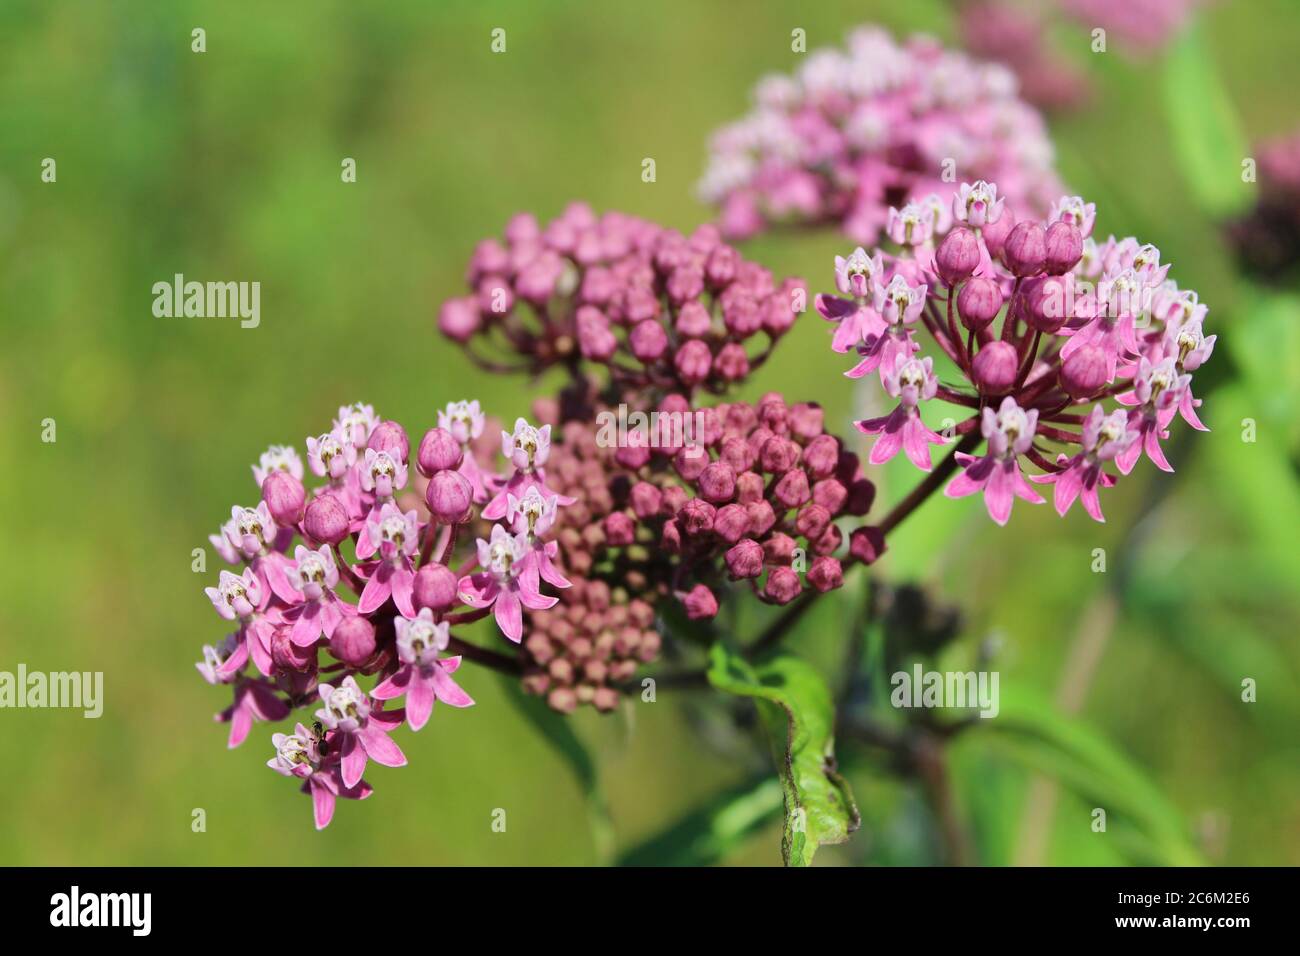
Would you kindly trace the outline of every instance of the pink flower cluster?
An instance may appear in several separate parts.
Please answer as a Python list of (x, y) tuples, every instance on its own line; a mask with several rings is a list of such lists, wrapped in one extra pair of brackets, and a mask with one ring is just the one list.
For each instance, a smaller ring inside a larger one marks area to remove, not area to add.
[(1099, 27), (1114, 33), (1122, 43), (1140, 55), (1151, 55), (1169, 41), (1184, 24), (1195, 9), (1203, 4), (1205, 0), (1059, 0), (1063, 10), (1081, 25), (1090, 29)]
[(807, 589), (820, 593), (841, 587), (845, 562), (872, 563), (884, 549), (883, 536), (874, 528), (860, 527), (845, 537), (836, 521), (866, 515), (876, 491), (862, 473), (858, 457), (825, 431), (821, 408), (811, 402), (791, 405), (772, 392), (753, 405), (738, 401), (692, 411), (682, 395), (665, 396), (657, 410), (661, 416), (698, 412), (700, 425), (690, 444), (644, 430), (637, 439), (613, 447), (587, 422), (569, 420), (562, 426), (549, 477), (557, 490), (576, 499), (556, 524), (556, 538), (574, 583), (553, 613), (532, 614), (524, 647), (530, 659), (523, 685), (564, 713), (585, 702), (605, 711), (616, 705), (618, 685), (632, 677), (638, 661), (654, 660), (661, 642), (653, 626), (655, 609), (671, 598), (688, 621), (706, 621), (716, 615), (728, 589), (742, 588), (766, 604), (787, 605)]
[[(440, 331), (464, 345), (472, 360), (493, 371), (519, 370), (535, 373), (557, 364), (572, 366), (580, 360), (604, 368), (615, 384), (640, 389), (719, 390), (756, 369), (806, 306), (806, 288), (796, 279), (777, 284), (769, 271), (742, 258), (711, 226), (702, 226), (688, 237), (653, 223), (613, 211), (597, 217), (586, 204), (574, 203), (544, 227), (530, 214), (516, 215), (506, 226), (504, 238), (480, 241), (468, 265), (467, 280), (473, 294), (445, 301), (438, 316)], [(496, 360), (501, 354), (517, 358), (507, 365)]]
[[(198, 670), (209, 683), (231, 687), (234, 701), (216, 719), (230, 723), (229, 747), (241, 745), (255, 720), (282, 721), (293, 709), (318, 703), (312, 730), (299, 722), (292, 734), (274, 734), (271, 768), (300, 780), (312, 797), (317, 828), (328, 825), (338, 798), (365, 799), (372, 791), (362, 776), (369, 761), (396, 768), (407, 760), (390, 735), (404, 721), (416, 732), (429, 720), (435, 701), (463, 708), (474, 703), (453, 678), (462, 658), (443, 654), (462, 645), (450, 629), (492, 614), (503, 635), (517, 645), (523, 637), (523, 611), (544, 612), (558, 602), (541, 589), (570, 586), (554, 561), (558, 546), (547, 534), (568, 498), (549, 489), (545, 468), (550, 454), (550, 426), (534, 427), (522, 419), (500, 437), (500, 448), (512, 468), (498, 475), (484, 451), (486, 420), (477, 402), (449, 403), (413, 452), (401, 425), (379, 419), (369, 405), (343, 406), (329, 431), (306, 439), (307, 466), (323, 483), (310, 491), (303, 486), (304, 464), (296, 448), (273, 445), (252, 468), (262, 496), (254, 507), (233, 507), (230, 519), (211, 540), (218, 553), (239, 571), (222, 570), (207, 594), (218, 614), (237, 628), (221, 644), (204, 647)], [(475, 522), (483, 532), (469, 558), (454, 572), (457, 536)], [(367, 694), (356, 677), (374, 675), (377, 683)], [(396, 697), (404, 697), (404, 708), (384, 709)]]
[(1018, 209), (1042, 213), (1060, 188), (1053, 170), (1053, 150), (1038, 112), (1017, 97), (1015, 77), (1003, 66), (979, 63), (921, 36), (900, 45), (878, 28), (861, 28), (849, 35), (847, 50), (827, 49), (810, 52), (795, 76), (772, 75), (758, 84), (754, 111), (714, 134), (708, 166), (698, 188), (703, 200), (720, 207), (720, 226), (727, 238), (746, 238), (773, 224), (837, 223), (853, 241), (873, 245), (886, 225), (889, 207), (920, 200), (946, 207), (958, 177), (997, 180)]
[[(1159, 468), (1172, 472), (1161, 445), (1175, 416), (1202, 431), (1191, 375), (1212, 355), (1216, 337), (1203, 335), (1207, 310), (1194, 291), (1178, 289), (1156, 247), (1133, 238), (1094, 240), (1095, 206), (1077, 197), (1061, 197), (1046, 218), (1015, 219), (995, 185), (982, 181), (961, 186), (948, 210), (915, 203), (890, 212), (892, 251), (855, 249), (848, 258), (836, 257), (836, 295), (818, 295), (815, 307), (835, 328), (832, 348), (856, 353), (860, 361), (844, 374), (854, 378), (874, 373), (896, 406), (888, 415), (856, 423), (861, 432), (875, 436), (869, 462), (880, 465), (902, 451), (920, 470), (931, 471), (930, 446), (959, 440), (953, 461), (964, 469), (945, 489), (950, 498), (982, 492), (990, 516), (1001, 525), (1008, 521), (1015, 498), (1039, 504), (1043, 500), (1030, 482), (1054, 485), (1055, 507), (1063, 516), (1077, 499), (1096, 521), (1103, 521), (1098, 491), (1116, 483), (1106, 464), (1127, 476), (1144, 453)], [(974, 412), (944, 437), (924, 425), (922, 407), (936, 397)], [(965, 381), (964, 388), (940, 384), (936, 357)], [(917, 333), (924, 327), (940, 354), (921, 357)], [(1035, 465), (1042, 473), (1025, 478), (1023, 463)], [(970, 454), (981, 442), (987, 447), (980, 457)], [(1114, 398), (1119, 407), (1107, 410), (1105, 400)]]
[(1047, 34), (1048, 25), (1042, 7), (1034, 7), (1015, 0), (974, 0), (961, 4), (958, 25), (964, 46), (973, 54), (983, 59), (1002, 63), (1015, 73), (1021, 94), (1026, 100), (1046, 110), (1068, 110), (1080, 107), (1090, 94), (1088, 79), (1069, 59), (1053, 49)]

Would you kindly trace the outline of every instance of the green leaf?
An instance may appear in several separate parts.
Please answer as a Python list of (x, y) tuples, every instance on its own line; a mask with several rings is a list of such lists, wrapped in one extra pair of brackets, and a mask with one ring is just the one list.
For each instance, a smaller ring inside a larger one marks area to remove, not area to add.
[(541, 698), (524, 692), (515, 680), (503, 679), (502, 683), (508, 698), (515, 707), (542, 735), (567, 764), (577, 779), (587, 801), (589, 823), (598, 860), (605, 862), (612, 858), (614, 843), (613, 828), (596, 764), (585, 746), (573, 730), (571, 720), (550, 709)]
[(756, 781), (750, 781), (722, 793), (688, 814), (672, 826), (625, 853), (619, 860), (620, 866), (708, 866), (717, 863), (740, 846), (757, 831), (780, 815), (783, 801), (783, 791), (779, 781), (769, 776)]
[(1244, 210), (1254, 200), (1254, 190), (1242, 180), (1242, 163), (1248, 154), (1246, 142), (1241, 132), (1235, 110), (1222, 83), (1199, 24), (1192, 24), (1169, 52), (1164, 64), (1163, 77), (1164, 96), (1174, 151), (1192, 195), (1205, 212), (1215, 219), (1225, 218)]
[(754, 699), (773, 752), (784, 798), (785, 824), (782, 842), (783, 861), (790, 866), (809, 866), (819, 845), (844, 843), (861, 822), (848, 785), (836, 770), (833, 753), (834, 705), (829, 687), (810, 664), (785, 652), (758, 664), (751, 664), (722, 641), (712, 646), (709, 681), (720, 690)]
[(1004, 688), (998, 719), (988, 721), (987, 733), (1022, 763), (1049, 775), (1097, 806), (1106, 810), (1108, 826), (1117, 827), (1136, 861), (1164, 865), (1201, 865), (1204, 861), (1192, 842), (1178, 810), (1149, 778), (1113, 745), (1083, 721), (1063, 715), (1046, 700), (1031, 693), (1008, 693)]

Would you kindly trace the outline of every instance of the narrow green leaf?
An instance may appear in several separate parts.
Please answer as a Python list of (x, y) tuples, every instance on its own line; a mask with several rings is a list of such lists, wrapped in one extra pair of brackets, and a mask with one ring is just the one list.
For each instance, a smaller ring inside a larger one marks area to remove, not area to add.
[(612, 858), (614, 843), (613, 828), (596, 764), (585, 746), (573, 730), (571, 720), (551, 710), (541, 698), (524, 693), (515, 680), (503, 679), (502, 683), (508, 698), (520, 713), (535, 727), (562, 758), (576, 777), (587, 801), (589, 823), (598, 859), (604, 863)]
[(758, 830), (780, 816), (783, 800), (783, 791), (778, 779), (765, 777), (757, 781), (750, 781), (724, 792), (688, 814), (672, 826), (623, 854), (619, 860), (620, 866), (707, 866), (715, 864), (739, 847)]
[(1235, 109), (1223, 86), (1200, 24), (1192, 24), (1170, 50), (1164, 64), (1163, 77), (1164, 97), (1174, 151), (1192, 195), (1205, 212), (1215, 219), (1222, 219), (1244, 210), (1254, 198), (1254, 191), (1242, 178), (1242, 161), (1248, 157), (1247, 145), (1240, 129)]
[(814, 668), (799, 658), (783, 653), (759, 664), (751, 664), (721, 641), (712, 647), (709, 681), (720, 690), (754, 699), (773, 752), (784, 798), (785, 822), (782, 844), (783, 861), (790, 866), (809, 866), (819, 845), (844, 843), (861, 821), (848, 784), (836, 770), (833, 753), (834, 706), (831, 692)]

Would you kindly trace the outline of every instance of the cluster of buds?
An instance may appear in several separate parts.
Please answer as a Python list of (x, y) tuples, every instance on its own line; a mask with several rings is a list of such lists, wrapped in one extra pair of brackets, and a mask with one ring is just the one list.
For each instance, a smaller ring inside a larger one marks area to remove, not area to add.
[[(507, 225), (503, 240), (485, 239), (475, 248), (466, 276), (473, 294), (444, 302), (438, 315), (441, 332), (462, 344), (473, 360), (492, 371), (519, 370), (535, 374), (557, 364), (574, 369), (581, 361), (606, 369), (608, 381), (621, 388), (692, 393), (696, 388), (717, 392), (759, 367), (805, 306), (807, 290), (797, 279), (776, 283), (770, 273), (721, 241), (717, 229), (706, 224), (687, 237), (653, 223), (612, 211), (597, 217), (586, 204), (574, 203), (544, 227), (530, 214), (518, 214)], [(489, 356), (514, 355), (518, 361), (506, 365)]]
[[(897, 406), (889, 415), (857, 423), (862, 433), (877, 436), (868, 461), (879, 465), (903, 450), (919, 469), (931, 471), (930, 447), (961, 438), (953, 462), (964, 469), (945, 489), (949, 498), (983, 492), (989, 515), (1001, 525), (1008, 520), (1015, 497), (1039, 504), (1042, 500), (1021, 470), (1022, 459), (1042, 470), (1031, 481), (1054, 486), (1056, 508), (1063, 516), (1077, 499), (1096, 521), (1103, 521), (1098, 492), (1117, 480), (1102, 467), (1110, 462), (1126, 476), (1144, 452), (1159, 469), (1172, 471), (1161, 446), (1176, 415), (1202, 431), (1191, 376), (1212, 354), (1216, 337), (1202, 333), (1207, 308), (1192, 290), (1179, 290), (1157, 248), (1132, 238), (1093, 240), (1095, 207), (1078, 197), (1062, 196), (1045, 219), (1015, 219), (994, 184), (981, 181), (961, 186), (945, 216), (922, 229), (890, 230), (895, 251), (856, 249), (848, 258), (836, 257), (836, 294), (816, 297), (819, 314), (836, 325), (832, 348), (856, 352), (861, 360), (844, 374), (855, 378), (874, 373)], [(937, 397), (975, 412), (945, 438), (923, 424), (922, 404)], [(938, 382), (934, 356), (921, 357), (915, 335), (923, 326), (967, 387), (948, 387)], [(927, 218), (930, 208), (914, 205), (891, 211), (891, 223)], [(982, 441), (988, 444), (982, 457), (968, 454)], [(1107, 411), (1104, 400), (1113, 398), (1120, 406)]]
[(1253, 273), (1267, 279), (1278, 279), (1293, 271), (1300, 256), (1300, 130), (1285, 136), (1259, 144), (1255, 151), (1260, 198), (1249, 214), (1229, 225), (1228, 233), (1242, 264)]
[(847, 50), (828, 49), (811, 52), (795, 76), (771, 75), (756, 87), (754, 111), (720, 130), (712, 138), (709, 163), (698, 189), (704, 201), (720, 206), (720, 225), (727, 238), (744, 238), (772, 224), (837, 224), (854, 241), (868, 245), (877, 241), (891, 207), (935, 195), (935, 205), (947, 204), (957, 175), (998, 180), (1017, 207), (1042, 213), (1060, 189), (1053, 170), (1053, 151), (1039, 112), (1017, 97), (1015, 76), (1001, 65), (979, 63), (921, 36), (900, 45), (878, 28), (861, 28), (849, 35)]
[(524, 647), (530, 658), (524, 685), (562, 712), (588, 701), (603, 710), (614, 706), (619, 685), (631, 678), (637, 663), (655, 659), (661, 638), (651, 627), (658, 602), (675, 599), (687, 619), (698, 621), (714, 618), (727, 589), (740, 588), (767, 604), (786, 605), (806, 591), (825, 592), (842, 586), (845, 562), (872, 563), (884, 549), (883, 538), (875, 528), (859, 527), (846, 536), (837, 521), (866, 515), (876, 491), (862, 473), (858, 457), (825, 431), (821, 407), (809, 403), (789, 405), (775, 392), (755, 403), (733, 402), (696, 410), (678, 393), (665, 397), (649, 423), (617, 435), (575, 420), (563, 424), (549, 477), (557, 491), (576, 499), (556, 523), (556, 539), (575, 586), (563, 594), (556, 612), (534, 615)]
[[(256, 507), (237, 507), (211, 543), (237, 571), (223, 570), (207, 594), (218, 614), (238, 628), (217, 646), (205, 646), (198, 670), (209, 683), (233, 689), (233, 703), (216, 718), (230, 724), (229, 747), (243, 744), (255, 720), (284, 720), (294, 709), (319, 704), (310, 730), (300, 722), (292, 734), (274, 734), (271, 768), (300, 780), (312, 798), (317, 828), (328, 825), (339, 797), (361, 799), (372, 793), (362, 775), (369, 761), (396, 768), (407, 760), (390, 735), (403, 721), (416, 732), (428, 721), (436, 700), (460, 708), (474, 704), (453, 678), (462, 658), (443, 654), (463, 645), (450, 629), (492, 614), (504, 637), (518, 644), (523, 638), (523, 611), (544, 612), (558, 602), (540, 588), (564, 589), (569, 584), (553, 561), (558, 547), (547, 532), (568, 498), (549, 489), (545, 469), (550, 450), (550, 426), (536, 428), (520, 418), (512, 432), (500, 432), (501, 450), (513, 468), (498, 474), (484, 451), (486, 419), (476, 402), (455, 402), (438, 414), (439, 425), (426, 431), (412, 457), (407, 433), (397, 422), (380, 420), (368, 405), (343, 406), (329, 431), (306, 439), (307, 464), (324, 483), (311, 491), (304, 487), (304, 462), (294, 447), (272, 446), (252, 468), (262, 496)], [(455, 547), (463, 530), (483, 532), (468, 559), (456, 565)], [(377, 679), (369, 693), (359, 686), (358, 676)], [(384, 709), (396, 697), (405, 697), (402, 709)]]

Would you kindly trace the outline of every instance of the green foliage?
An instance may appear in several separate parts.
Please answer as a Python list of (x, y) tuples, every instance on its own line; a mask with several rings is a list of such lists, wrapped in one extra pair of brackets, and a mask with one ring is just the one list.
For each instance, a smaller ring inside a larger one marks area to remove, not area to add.
[(809, 866), (819, 845), (844, 843), (861, 821), (848, 785), (835, 767), (833, 739), (834, 707), (831, 693), (820, 675), (806, 662), (785, 652), (756, 665), (748, 662), (722, 641), (712, 648), (709, 681), (720, 690), (754, 699), (772, 750), (784, 796), (785, 810), (782, 856), (786, 865)]
[(766, 825), (780, 816), (784, 797), (783, 788), (777, 778), (765, 777), (726, 790), (689, 813), (669, 828), (621, 855), (618, 862), (624, 866), (707, 866), (723, 861)]
[(1249, 154), (1235, 110), (1218, 74), (1214, 58), (1199, 26), (1191, 26), (1169, 52), (1163, 67), (1163, 92), (1176, 156), (1189, 189), (1206, 214), (1219, 220), (1244, 210), (1256, 198), (1253, 189), (1242, 181), (1242, 162)]

